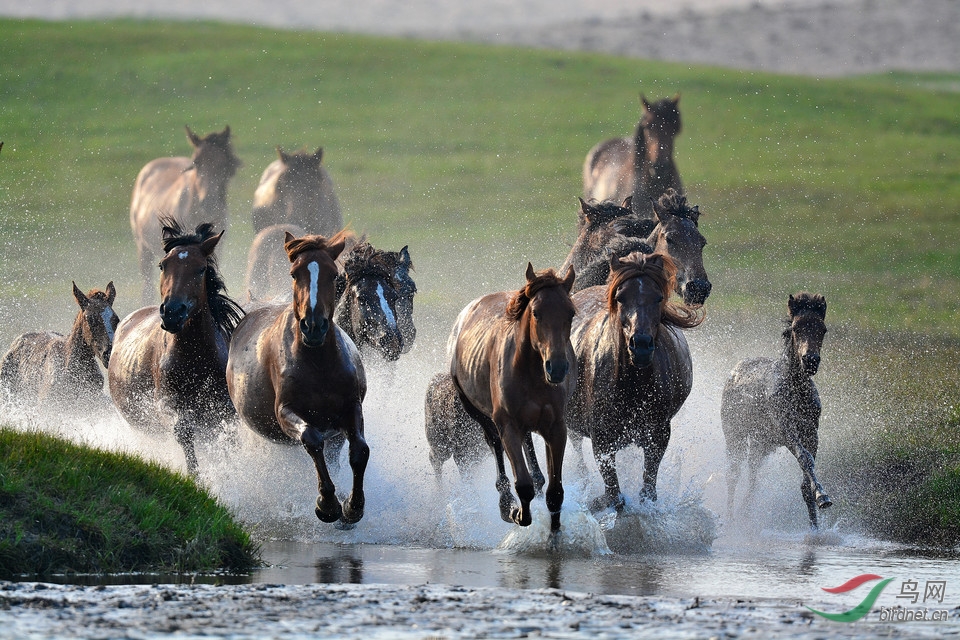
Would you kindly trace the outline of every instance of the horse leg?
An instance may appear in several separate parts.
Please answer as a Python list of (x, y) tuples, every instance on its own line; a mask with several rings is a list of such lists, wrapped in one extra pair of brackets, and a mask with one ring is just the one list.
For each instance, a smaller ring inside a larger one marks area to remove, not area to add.
[(198, 463), (195, 451), (195, 422), (192, 416), (188, 414), (182, 414), (178, 418), (174, 425), (174, 433), (178, 443), (184, 451), (188, 473), (195, 478), (198, 474)]
[(326, 464), (324, 453), (324, 443), (325, 435), (323, 431), (307, 422), (302, 418), (288, 405), (281, 404), (277, 411), (277, 417), (284, 432), (293, 437), (299, 434), (298, 438), (314, 463), (318, 478), (318, 491), (319, 495), (316, 502), (315, 515), (323, 522), (331, 523), (338, 521), (342, 515), (342, 508), (335, 494), (335, 487)]
[(744, 461), (744, 450), (747, 446), (747, 442), (734, 442), (732, 441), (727, 444), (726, 451), (728, 465), (727, 484), (727, 511), (728, 519), (732, 521), (734, 514), (736, 488), (739, 482), (741, 472)]
[(513, 496), (505, 469), (503, 444), (500, 435), (500, 431), (495, 423), (487, 416), (478, 410), (464, 397), (462, 393), (458, 393), (461, 402), (468, 415), (474, 419), (482, 428), (484, 437), (493, 454), (497, 468), (497, 479), (495, 485), (499, 494), (499, 509), (502, 520), (509, 523), (514, 522), (511, 514), (517, 510), (516, 501)]
[(825, 509), (832, 505), (832, 502), (817, 479), (814, 470), (814, 457), (799, 441), (791, 439), (786, 446), (797, 459), (804, 477), (803, 484), (806, 488), (803, 494), (809, 510), (813, 512), (812, 523), (816, 529), (816, 508)]
[(595, 437), (593, 444), (594, 457), (605, 486), (605, 494), (593, 500), (590, 505), (591, 511), (597, 512), (613, 506), (618, 512), (622, 511), (625, 505), (625, 501), (622, 494), (615, 465), (617, 451), (614, 445), (603, 440)]
[(533, 479), (524, 461), (524, 441), (526, 436), (521, 436), (518, 429), (512, 424), (507, 424), (502, 426), (500, 430), (503, 449), (509, 460), (514, 473), (516, 494), (520, 501), (519, 509), (515, 507), (511, 510), (510, 517), (511, 521), (521, 526), (529, 526), (532, 521), (530, 504), (535, 496)]
[(546, 493), (546, 505), (551, 517), (551, 530), (554, 534), (558, 534), (560, 529), (560, 514), (564, 496), (564, 490), (562, 484), (562, 466), (567, 436), (565, 426), (561, 423), (556, 425), (549, 437), (544, 437), (546, 449), (548, 472), (550, 478)]
[(353, 475), (353, 484), (351, 492), (343, 504), (343, 522), (347, 524), (354, 524), (362, 519), (364, 514), (365, 498), (363, 488), (363, 481), (365, 470), (369, 457), (369, 447), (365, 441), (363, 433), (364, 429), (361, 403), (357, 402), (350, 418), (346, 435), (349, 443), (349, 461)]
[[(817, 530), (819, 526), (818, 517), (818, 509), (824, 509), (831, 506), (832, 502), (819, 484), (814, 473), (815, 458), (818, 446), (818, 439), (815, 430), (811, 433), (806, 433), (807, 437), (800, 437), (799, 446), (809, 455), (809, 465), (810, 473), (808, 478), (806, 473), (801, 485), (801, 493), (807, 508), (812, 530)], [(809, 482), (812, 477), (813, 483)], [(800, 467), (803, 468), (803, 462)]]
[(524, 438), (524, 453), (533, 481), (536, 495), (540, 495), (546, 482), (546, 480), (538, 462), (532, 435), (532, 431)]

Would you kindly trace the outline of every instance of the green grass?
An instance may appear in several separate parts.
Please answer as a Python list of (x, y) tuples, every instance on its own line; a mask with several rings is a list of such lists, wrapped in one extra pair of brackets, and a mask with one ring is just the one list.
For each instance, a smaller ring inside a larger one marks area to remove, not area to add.
[[(386, 249), (409, 244), (416, 267), (419, 321), (448, 327), (463, 304), (480, 293), (518, 286), (528, 259), (538, 268), (560, 265), (574, 236), (581, 167), (586, 152), (601, 139), (632, 133), (639, 114), (639, 92), (654, 98), (680, 93), (684, 125), (675, 154), (691, 202), (701, 207), (706, 266), (715, 286), (709, 304), (713, 318), (782, 307), (787, 294), (804, 288), (826, 294), (832, 335), (885, 337), (884, 361), (864, 347), (839, 393), (856, 394), (858, 375), (870, 380), (882, 406), (938, 406), (921, 419), (942, 438), (913, 442), (920, 457), (957, 446), (960, 430), (943, 428), (960, 389), (955, 360), (945, 365), (929, 356), (926, 344), (947, 345), (944, 354), (960, 354), (960, 100), (958, 74), (893, 74), (847, 79), (795, 77), (577, 53), (276, 30), (220, 24), (122, 21), (99, 23), (0, 20), (0, 141), (0, 242), (0, 338), (7, 342), (25, 329), (68, 327), (73, 313), (69, 281), (88, 289), (115, 280), (121, 317), (135, 308), (140, 286), (127, 216), (132, 183), (141, 166), (157, 156), (188, 154), (184, 124), (201, 134), (230, 125), (243, 166), (230, 184), (231, 225), (223, 246), (222, 268), (233, 293), (242, 292), (252, 195), (262, 171), (275, 157), (275, 148), (322, 147), (349, 224)], [(898, 414), (878, 418), (880, 432), (900, 433), (917, 423)], [(872, 431), (856, 435), (881, 452), (887, 446)], [(908, 339), (919, 366), (895, 347), (904, 335)]]
[(129, 455), (91, 450), (44, 434), (19, 432), (0, 426), (0, 579), (10, 579), (22, 575), (49, 575), (54, 573), (193, 572), (220, 570), (247, 571), (258, 563), (257, 551), (249, 536), (226, 509), (186, 477)]

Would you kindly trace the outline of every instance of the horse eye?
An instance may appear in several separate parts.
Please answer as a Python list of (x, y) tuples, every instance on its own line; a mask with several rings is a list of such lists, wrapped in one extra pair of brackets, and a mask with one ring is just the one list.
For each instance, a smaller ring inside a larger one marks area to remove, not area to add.
[(158, 267), (161, 272), (164, 270), (164, 266), (162, 262), (158, 264)]

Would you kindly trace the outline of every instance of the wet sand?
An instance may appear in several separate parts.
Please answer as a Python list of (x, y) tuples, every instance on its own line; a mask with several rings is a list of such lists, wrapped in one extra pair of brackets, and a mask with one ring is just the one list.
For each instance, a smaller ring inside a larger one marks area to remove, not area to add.
[[(833, 623), (814, 616), (799, 601), (697, 597), (603, 596), (555, 590), (520, 590), (430, 585), (177, 585), (89, 587), (0, 582), (0, 637), (56, 638), (175, 637), (475, 638), (492, 637), (611, 638), (615, 637), (758, 638), (960, 637), (958, 611), (945, 623), (890, 624), (877, 622)], [(278, 27), (331, 29), (596, 51), (628, 56), (712, 64), (725, 67), (827, 76), (866, 73), (893, 69), (960, 71), (960, 3), (955, 0), (836, 0), (830, 3), (803, 0), (757, 3), (734, 0), (691, 0), (666, 13), (653, 2), (610, 1), (597, 10), (592, 2), (536, 0), (520, 3), (483, 0), (453, 5), (437, 1), (348, 3), (241, 0), (205, 3), (145, 0), (137, 4), (97, 0), (75, 4), (51, 0), (23, 3), (0, 0), (0, 15), (54, 19), (115, 16), (227, 19)]]

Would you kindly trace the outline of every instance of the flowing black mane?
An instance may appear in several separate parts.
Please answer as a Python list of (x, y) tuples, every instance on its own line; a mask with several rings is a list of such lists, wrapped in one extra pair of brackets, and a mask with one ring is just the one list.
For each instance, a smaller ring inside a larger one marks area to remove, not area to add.
[(698, 205), (692, 207), (688, 205), (686, 197), (671, 187), (656, 201), (651, 200), (654, 211), (659, 215), (661, 212), (681, 218), (691, 220), (697, 226), (700, 215)]
[[(211, 253), (207, 259), (207, 268), (205, 274), (208, 303), (215, 324), (227, 337), (231, 335), (244, 314), (242, 307), (227, 295), (226, 284), (219, 272), (215, 255)], [(216, 235), (210, 223), (200, 223), (193, 233), (185, 232), (178, 221), (170, 217), (161, 216), (160, 221), (162, 228), (162, 247), (165, 254), (177, 247), (192, 245), (199, 245), (206, 240)]]

